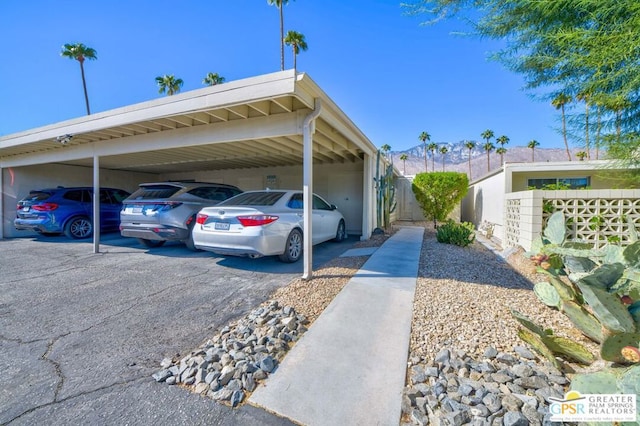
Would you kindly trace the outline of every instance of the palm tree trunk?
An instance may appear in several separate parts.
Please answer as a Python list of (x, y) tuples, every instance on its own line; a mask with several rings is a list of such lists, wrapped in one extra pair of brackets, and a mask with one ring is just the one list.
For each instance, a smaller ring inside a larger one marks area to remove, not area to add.
[(426, 145), (425, 143), (424, 151), (424, 155), (425, 169), (425, 173), (429, 172), (428, 171), (427, 151), (427, 149)]
[(469, 180), (473, 179), (472, 178), (471, 161), (471, 151), (470, 149), (468, 158), (469, 174)]
[(597, 109), (597, 119), (596, 138), (595, 142), (596, 150), (596, 160), (600, 159), (599, 158), (599, 149), (601, 142), (600, 140), (601, 136), (601, 130), (602, 124), (601, 119), (602, 111), (600, 106), (598, 106)]
[(297, 56), (295, 52), (295, 46), (293, 51), (294, 65), (294, 73), (297, 69)]
[(86, 105), (87, 115), (90, 115), (90, 110), (88, 96), (86, 84), (85, 75), (83, 65), (83, 61), (79, 61), (81, 70), (81, 74), (84, 92), (85, 100)]
[(403, 160), (403, 175), (406, 175), (406, 160)]
[(442, 162), (443, 168), (443, 173), (445, 170), (445, 156), (444, 154), (442, 160), (443, 164)]
[(435, 172), (435, 151), (432, 151), (432, 172)]
[(535, 162), (535, 156), (534, 152), (535, 148), (532, 147), (531, 150), (532, 148), (532, 162)]
[(279, 5), (280, 21), (280, 39), (281, 61), (281, 69), (283, 72), (284, 68), (284, 30), (283, 9), (283, 5), (281, 1)]
[(487, 171), (490, 172), (490, 152), (491, 151), (487, 150), (487, 160), (488, 162)]
[(566, 121), (564, 103), (562, 106), (562, 117), (563, 135), (566, 151), (569, 161), (571, 161), (571, 156), (570, 151), (568, 145), (566, 127)]

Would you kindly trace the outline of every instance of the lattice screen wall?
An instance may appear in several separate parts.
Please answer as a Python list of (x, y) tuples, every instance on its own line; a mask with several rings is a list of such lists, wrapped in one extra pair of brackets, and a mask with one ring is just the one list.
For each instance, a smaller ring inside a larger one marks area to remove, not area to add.
[(624, 245), (629, 244), (630, 233), (630, 225), (640, 230), (640, 199), (599, 198), (591, 199), (578, 199), (544, 198), (543, 203), (543, 228), (551, 213), (557, 211), (563, 211), (567, 223), (568, 239), (592, 243), (597, 248), (609, 242), (615, 242)]
[(520, 244), (520, 240), (521, 200), (517, 198), (506, 200), (505, 222), (504, 235), (506, 247), (518, 247)]
[(640, 190), (598, 190), (576, 191), (545, 191), (536, 190), (506, 194), (504, 218), (504, 247), (521, 247), (529, 250), (532, 242), (543, 230), (547, 220), (554, 211), (562, 211), (566, 218), (569, 239), (592, 243), (597, 248), (611, 241), (623, 245), (629, 245), (632, 225), (640, 234)]

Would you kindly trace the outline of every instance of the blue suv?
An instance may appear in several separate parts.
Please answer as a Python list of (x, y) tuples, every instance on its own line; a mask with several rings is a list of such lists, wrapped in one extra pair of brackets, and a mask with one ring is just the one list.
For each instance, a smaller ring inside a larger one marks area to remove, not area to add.
[[(18, 230), (32, 230), (44, 235), (51, 235), (63, 233), (70, 238), (75, 239), (89, 238), (93, 231), (92, 219), (93, 215), (92, 195), (93, 187), (58, 187), (47, 189), (29, 191), (29, 195), (18, 202), (16, 218), (13, 226)], [(120, 212), (122, 208), (122, 201), (131, 194), (121, 189), (101, 188), (100, 193), (100, 208), (101, 230), (119, 230)]]

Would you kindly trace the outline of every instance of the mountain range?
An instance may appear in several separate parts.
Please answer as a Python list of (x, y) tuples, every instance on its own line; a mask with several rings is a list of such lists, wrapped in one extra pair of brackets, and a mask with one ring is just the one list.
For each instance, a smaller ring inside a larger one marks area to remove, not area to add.
[[(387, 156), (391, 158), (397, 170), (404, 175), (414, 175), (425, 171), (425, 165), (424, 154), (426, 149), (428, 171), (433, 171), (435, 163), (435, 171), (443, 171), (443, 156), (439, 151), (440, 147), (445, 146), (449, 149), (444, 156), (444, 170), (460, 172), (469, 174), (469, 154), (471, 154), (471, 173), (470, 180), (477, 179), (502, 166), (501, 156), (494, 151), (489, 154), (489, 162), (487, 158), (487, 153), (481, 148), (484, 143), (476, 142), (476, 146), (470, 153), (464, 141), (456, 143), (439, 143), (433, 158), (431, 151), (427, 150), (424, 143), (402, 151), (388, 151)], [(534, 151), (526, 146), (514, 146), (504, 145), (506, 152), (503, 156), (503, 162), (532, 162), (534, 158), (536, 162), (555, 162), (568, 160), (566, 150), (562, 148), (544, 148), (536, 147)], [(572, 160), (577, 160), (576, 153), (582, 149), (570, 149)], [(400, 158), (404, 154), (408, 155), (404, 163)], [(592, 158), (595, 158), (595, 153), (591, 152)], [(497, 147), (501, 145), (493, 143)]]

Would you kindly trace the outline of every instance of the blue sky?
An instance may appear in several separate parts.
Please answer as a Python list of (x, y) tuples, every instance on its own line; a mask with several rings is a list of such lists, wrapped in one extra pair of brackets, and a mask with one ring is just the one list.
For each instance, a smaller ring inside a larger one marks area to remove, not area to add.
[[(165, 96), (158, 93), (154, 77), (170, 73), (184, 80), (183, 92), (203, 87), (201, 81), (208, 72), (217, 72), (229, 81), (280, 70), (278, 11), (264, 0), (173, 0), (95, 0), (2, 0), (0, 4), (0, 39), (5, 41), (0, 71), (2, 90), (0, 105), (0, 136), (85, 115), (85, 108), (78, 62), (60, 56), (62, 44), (80, 42), (97, 50), (98, 60), (84, 62), (91, 109), (95, 113)], [(295, 30), (305, 35), (310, 50), (298, 55), (298, 71), (308, 73), (377, 146), (388, 144), (395, 150), (403, 150), (419, 144), (418, 135), (426, 130), (435, 142), (455, 142), (466, 139), (480, 140), (480, 133), (488, 128), (511, 139), (509, 146), (525, 145), (532, 139), (539, 140), (541, 148), (562, 147), (562, 138), (557, 131), (559, 115), (549, 103), (534, 100), (524, 91), (521, 77), (488, 60), (488, 53), (498, 47), (494, 41), (452, 35), (453, 31), (464, 29), (462, 22), (450, 21), (431, 26), (419, 25), (427, 18), (407, 17), (398, 0), (294, 0), (285, 6), (285, 30)], [(291, 51), (286, 49), (285, 68), (292, 68)]]

